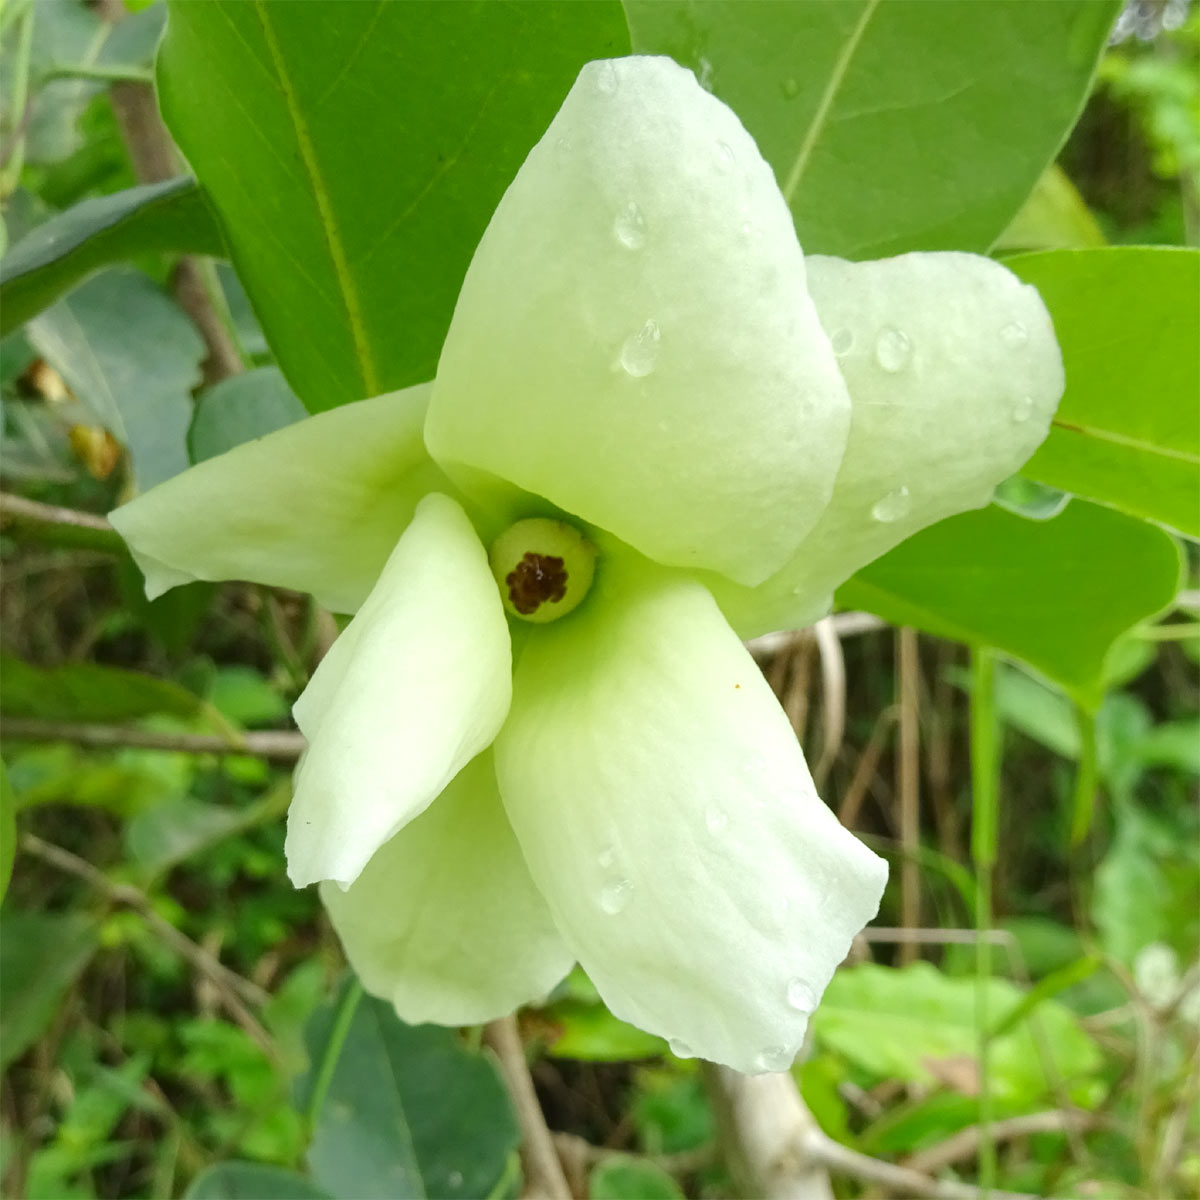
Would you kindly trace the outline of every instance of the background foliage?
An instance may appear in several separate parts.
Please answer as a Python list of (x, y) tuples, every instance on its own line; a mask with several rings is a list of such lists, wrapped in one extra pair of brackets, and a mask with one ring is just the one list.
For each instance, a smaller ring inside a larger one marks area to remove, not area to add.
[[(842, 589), (831, 638), (772, 639), (756, 649), (839, 816), (894, 862), (882, 916), (832, 983), (794, 1077), (824, 1134), (861, 1155), (953, 1180), (1049, 1195), (1163, 1198), (1200, 1188), (1197, 1049), (1200, 1014), (1197, 706), (1200, 344), (1196, 341), (1200, 220), (1199, 18), (1159, 33), (1178, 3), (1132, 5), (1152, 39), (1106, 47), (1117, 0), (849, 0), (462, 4), (200, 3), (157, 3), (8, 0), (0, 10), (3, 468), (0, 880), (17, 864), (0, 916), (1, 1169), (6, 1194), (41, 1197), (510, 1196), (522, 1187), (512, 1106), (477, 1032), (407, 1027), (350, 981), (313, 893), (291, 891), (280, 866), (294, 739), (287, 712), (337, 627), (306, 597), (242, 585), (190, 585), (149, 604), (120, 542), (91, 515), (195, 462), (315, 411), (431, 377), (464, 271), (496, 202), (586, 59), (636, 52), (672, 54), (741, 115), (775, 169), (806, 250), (864, 258), (916, 249), (992, 250), (1043, 292), (1063, 345), (1069, 387), (1050, 439), (990, 508), (942, 522), (863, 570)], [(520, 1023), (542, 1105), (579, 1193), (606, 1199), (729, 1195), (732, 1183), (701, 1069), (609, 1015), (578, 971)], [(863, 1174), (834, 1171), (839, 1196), (863, 1194)], [(156, 123), (152, 77), (171, 135)]]

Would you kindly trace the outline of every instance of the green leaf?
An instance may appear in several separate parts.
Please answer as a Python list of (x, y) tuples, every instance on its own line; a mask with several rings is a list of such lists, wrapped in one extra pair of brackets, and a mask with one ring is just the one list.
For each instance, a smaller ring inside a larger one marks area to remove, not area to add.
[(1018, 212), (994, 246), (993, 251), (1039, 251), (1101, 247), (1107, 243), (1096, 219), (1071, 180), (1057, 164), (1052, 164), (1044, 172)]
[(768, 3), (625, 0), (635, 52), (672, 54), (739, 114), (770, 164), (791, 207), (805, 251), (871, 259), (914, 249), (985, 250), (1002, 233), (1062, 144), (1083, 105), (1120, 0), (1065, 0), (1036, 5), (1023, 0), (886, 0), (794, 0)]
[[(970, 1091), (971, 1066), (978, 1053), (979, 1030), (976, 1023), (977, 979), (949, 979), (929, 963), (918, 962), (900, 970), (869, 963), (837, 972), (812, 1020), (819, 1045), (833, 1049), (875, 1077), (928, 1085), (943, 1077), (941, 1067), (962, 1063), (964, 1090)], [(1070, 1089), (1098, 1071), (1103, 1061), (1099, 1051), (1066, 1008), (1052, 1000), (1043, 1000), (1035, 1010), (1043, 1037), (1035, 1040), (1027, 1013), (1017, 1026), (993, 1039), (990, 1054), (991, 1081), (998, 1101), (1032, 1105), (1050, 1089), (1043, 1054)], [(1000, 1027), (1024, 999), (1020, 988), (1005, 979), (993, 978), (982, 983), (988, 990), (987, 1010)]]
[(4, 762), (0, 759), (0, 901), (4, 898), (10, 881), (15, 857), (17, 832), (15, 815), (16, 805), (13, 791)]
[(156, 713), (167, 713), (184, 716), (200, 712), (201, 702), (196, 696), (175, 684), (133, 671), (91, 663), (69, 664), (53, 668), (39, 668), (5, 654), (0, 675), (0, 709), (5, 715), (69, 721), (121, 721)]
[(200, 363), (206, 352), (203, 341), (187, 317), (160, 288), (139, 272), (112, 270), (95, 277), (31, 321), (27, 329), (30, 341), (62, 376), (74, 393), (130, 452), (137, 486), (143, 491), (188, 467), (186, 438), (192, 415), (190, 392), (200, 381)]
[(220, 214), (235, 264), (285, 376), (308, 408), (315, 411), (431, 379), (465, 270), (494, 208), (529, 150), (545, 130), (584, 61), (628, 52), (627, 30), (619, 4), (471, 3), (347, 4), (322, 0), (300, 5), (273, 0), (174, 3), (158, 59), (161, 106), (168, 125)]
[(896, 624), (911, 624), (931, 634), (998, 649), (1024, 661), (1061, 686), (1081, 704), (1094, 712), (1103, 697), (1105, 654), (1122, 632), (1166, 607), (1175, 596), (1180, 580), (1180, 550), (1170, 536), (1144, 521), (1077, 499), (1051, 520), (1032, 521), (995, 506), (953, 517), (920, 532), (856, 574), (836, 594), (841, 606), (867, 609)]
[(553, 1057), (598, 1062), (626, 1061), (660, 1056), (667, 1053), (668, 1047), (665, 1040), (641, 1030), (613, 1016), (603, 1004), (564, 998), (541, 1014), (550, 1025), (548, 1053)]
[(1022, 471), (1031, 478), (1171, 526), (1194, 536), (1200, 535), (1200, 423), (1196, 415), (1200, 389), (1200, 251), (1164, 247), (1115, 247), (1021, 255), (1006, 260), (1006, 265), (1039, 290), (1052, 315), (1064, 358), (1067, 387), (1047, 440)]
[(194, 179), (180, 178), (85, 200), (34, 229), (0, 260), (0, 337), (41, 312), (95, 270), (147, 252), (224, 254), (223, 241), (207, 202)]
[(80, 913), (61, 914), (21, 912), (8, 912), (0, 915), (0, 1069), (22, 1055), (46, 1030), (69, 987), (84, 969), (98, 945), (94, 921)]
[(672, 1176), (650, 1161), (625, 1155), (613, 1155), (603, 1159), (593, 1170), (588, 1181), (588, 1200), (682, 1200), (684, 1194)]
[(368, 1199), (485, 1197), (502, 1176), (519, 1136), (506, 1091), (491, 1060), (467, 1050), (452, 1030), (429, 1025), (413, 1027), (400, 1022), (389, 1004), (366, 996), (352, 1004), (356, 983), (351, 981), (337, 1005), (319, 1010), (310, 1024), (307, 1038), (313, 1070), (298, 1088), (305, 1104), (316, 1108), (313, 1141), (307, 1157), (315, 1178), (334, 1195)]
[(185, 1200), (328, 1200), (328, 1195), (311, 1181), (297, 1173), (278, 1167), (244, 1161), (230, 1161), (210, 1166), (194, 1179), (184, 1195)]
[(267, 434), (305, 417), (306, 411), (277, 368), (264, 367), (222, 381), (201, 393), (188, 437), (192, 462), (199, 462), (225, 452), (242, 443)]

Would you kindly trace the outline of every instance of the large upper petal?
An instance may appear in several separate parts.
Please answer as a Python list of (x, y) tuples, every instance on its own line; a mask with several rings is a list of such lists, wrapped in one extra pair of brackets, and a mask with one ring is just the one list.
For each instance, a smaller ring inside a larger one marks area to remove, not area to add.
[(673, 1047), (748, 1071), (783, 1070), (801, 1045), (808, 1017), (854, 936), (876, 912), (886, 875), (885, 865), (844, 829), (817, 796), (794, 733), (762, 676), (702, 585), (650, 566), (625, 569), (609, 558), (583, 608), (531, 637), (518, 664), (511, 713), (494, 747), (503, 800), (532, 873), (570, 946), (615, 1015), (672, 1040)]
[(589, 64), (499, 205), (468, 271), (441, 357), (425, 434), (432, 454), (466, 487), (476, 471), (513, 483), (605, 529), (663, 563), (716, 570), (743, 583), (756, 584), (778, 568), (821, 513), (832, 486), (848, 428), (848, 395), (805, 287), (804, 263), (786, 204), (755, 144), (731, 110), (700, 88), (692, 74), (665, 58), (640, 57)]
[(490, 752), (485, 751), (464, 767), (431, 806), (378, 850), (348, 891), (326, 883), (320, 893), (351, 964), (368, 991), (391, 1001), (402, 1019), (410, 1023), (477, 1024), (506, 1015), (522, 1004), (546, 995), (564, 976), (574, 961), (529, 873), (500, 801)]
[(987, 504), (997, 483), (1020, 468), (1044, 439), (1064, 387), (1062, 360), (1050, 318), (1036, 290), (990, 259), (959, 253), (918, 253), (862, 264), (814, 255), (807, 260), (808, 286), (853, 398), (851, 431), (829, 506), (782, 570), (753, 592), (714, 579), (711, 586), (728, 617), (745, 636), (807, 622), (819, 615), (830, 592), (852, 573), (920, 529), (953, 514)]
[(289, 876), (297, 886), (328, 879), (348, 887), (383, 843), (426, 808), (466, 763), (490, 744), (506, 715), (511, 695), (511, 645), (501, 602), (484, 550), (463, 510), (447, 496), (430, 494), (421, 503), (369, 597), (321, 663), (293, 712), (310, 745), (297, 773), (296, 790), (289, 813), (286, 847)]
[(313, 593), (321, 603), (338, 612), (354, 612), (373, 585), (422, 494), (451, 486), (423, 448), (422, 429), (431, 386), (421, 385), (319, 414), (240, 446), (183, 472), (113, 512), (110, 519), (129, 545), (145, 577), (150, 598), (193, 579), (241, 579)]

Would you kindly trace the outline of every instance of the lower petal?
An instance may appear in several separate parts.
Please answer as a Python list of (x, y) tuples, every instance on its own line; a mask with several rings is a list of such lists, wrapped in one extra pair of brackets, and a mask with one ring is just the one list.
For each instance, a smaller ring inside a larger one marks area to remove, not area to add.
[(511, 691), (511, 643), (500, 597), (483, 548), (462, 508), (445, 496), (433, 494), (423, 500), (368, 599), (328, 653), (294, 708), (296, 721), (311, 744), (297, 773), (296, 791), (289, 814), (286, 849), (289, 875), (297, 887), (328, 878), (348, 887), (383, 843), (431, 803), (463, 766), (491, 743), (507, 712)]
[(760, 673), (702, 586), (641, 563), (616, 564), (610, 559), (582, 609), (529, 639), (517, 670), (512, 709), (495, 747), (500, 792), (536, 883), (546, 897), (568, 944), (617, 1016), (670, 1039), (674, 1048), (748, 1071), (783, 1070), (801, 1045), (809, 1015), (858, 930), (877, 912), (887, 867), (843, 828), (817, 795), (793, 731)]
[(322, 885), (321, 896), (351, 964), (368, 991), (392, 1002), (401, 1018), (409, 1023), (476, 1024), (497, 1018), (549, 992), (569, 970), (574, 960), (558, 932), (544, 900), (534, 885), (498, 796), (491, 752), (484, 752), (467, 765), (428, 809), (378, 850), (354, 884), (345, 891), (331, 884)]

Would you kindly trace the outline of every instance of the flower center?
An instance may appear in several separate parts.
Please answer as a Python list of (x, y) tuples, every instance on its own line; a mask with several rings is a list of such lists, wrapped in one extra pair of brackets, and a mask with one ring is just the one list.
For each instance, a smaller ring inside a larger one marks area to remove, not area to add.
[(595, 549), (573, 526), (553, 519), (533, 518), (517, 522), (499, 535), (489, 551), (489, 562), (507, 610), (515, 616), (536, 623), (553, 621), (573, 611), (589, 590), (594, 575)]

